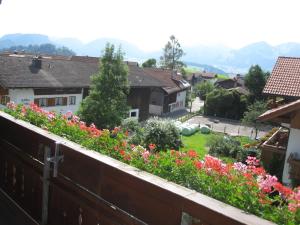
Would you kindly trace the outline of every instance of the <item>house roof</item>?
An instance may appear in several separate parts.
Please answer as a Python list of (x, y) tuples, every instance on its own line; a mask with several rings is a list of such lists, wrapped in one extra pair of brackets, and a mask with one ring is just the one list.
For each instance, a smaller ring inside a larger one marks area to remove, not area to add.
[[(94, 57), (79, 56), (67, 57), (48, 56), (41, 58), (42, 62), (40, 70), (32, 66), (32, 56), (24, 55), (0, 55), (0, 86), (7, 88), (41, 88), (74, 87), (90, 87), (90, 76), (97, 73), (99, 69), (99, 59)], [(174, 92), (188, 88), (180, 84), (176, 79), (182, 79), (179, 77), (172, 77), (172, 73), (170, 70), (154, 69), (145, 69), (138, 67), (136, 63), (128, 62), (129, 73), (128, 78), (131, 87), (161, 87), (168, 93)]]
[(263, 94), (271, 95), (291, 97), (300, 97), (300, 58), (292, 57), (279, 57), (267, 82), (263, 90)]
[(268, 121), (276, 118), (279, 117), (289, 114), (292, 112), (297, 111), (295, 110), (300, 110), (300, 99), (297, 100), (292, 102), (267, 111), (258, 117), (258, 120), (263, 121)]
[(215, 78), (217, 74), (208, 72), (200, 72), (196, 73), (191, 74), (193, 75), (188, 76), (187, 80), (191, 81), (193, 78), (193, 77), (197, 78), (201, 78), (199, 77), (206, 79), (213, 79)]

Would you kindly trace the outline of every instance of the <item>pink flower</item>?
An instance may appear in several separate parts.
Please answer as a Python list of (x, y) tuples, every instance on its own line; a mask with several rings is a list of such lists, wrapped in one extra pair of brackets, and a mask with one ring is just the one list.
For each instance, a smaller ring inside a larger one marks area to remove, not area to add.
[(242, 173), (246, 173), (248, 168), (247, 169), (247, 165), (246, 165), (241, 162), (235, 162), (233, 165), (234, 170), (236, 170)]
[(272, 191), (272, 187), (276, 184), (278, 180), (276, 176), (272, 176), (268, 174), (264, 176), (258, 176), (258, 177), (257, 181), (260, 189), (261, 190), (266, 193), (270, 193)]
[(149, 162), (148, 158), (149, 160), (150, 152), (146, 150), (143, 152), (142, 153), (142, 158), (143, 158), (145, 163), (148, 163)]

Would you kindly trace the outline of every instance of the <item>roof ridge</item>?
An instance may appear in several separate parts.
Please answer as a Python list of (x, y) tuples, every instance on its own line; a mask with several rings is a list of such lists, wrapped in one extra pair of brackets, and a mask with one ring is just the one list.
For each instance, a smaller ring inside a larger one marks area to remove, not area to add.
[(280, 58), (287, 58), (296, 59), (300, 59), (300, 57), (292, 56), (278, 56), (278, 60)]

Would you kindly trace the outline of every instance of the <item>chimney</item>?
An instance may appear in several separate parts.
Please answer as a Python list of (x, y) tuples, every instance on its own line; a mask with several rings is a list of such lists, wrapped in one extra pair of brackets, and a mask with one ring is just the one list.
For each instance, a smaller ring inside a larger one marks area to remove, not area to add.
[(41, 69), (42, 65), (42, 57), (40, 56), (35, 56), (37, 57), (33, 57), (32, 60), (32, 65), (34, 68)]

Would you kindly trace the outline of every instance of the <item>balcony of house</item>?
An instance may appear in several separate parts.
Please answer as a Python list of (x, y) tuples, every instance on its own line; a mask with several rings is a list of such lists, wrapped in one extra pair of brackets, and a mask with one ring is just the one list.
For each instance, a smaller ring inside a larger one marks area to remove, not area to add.
[(266, 163), (270, 162), (272, 157), (273, 157), (273, 154), (277, 154), (283, 157), (285, 157), (286, 152), (287, 148), (288, 141), (289, 135), (289, 130), (284, 128), (280, 128), (261, 145), (260, 147), (262, 151), (262, 160), (265, 164)]
[[(107, 225), (114, 224), (131, 225), (136, 224), (171, 225), (257, 225), (269, 225), (274, 224), (202, 194), (173, 183), (96, 152), (84, 148), (79, 145), (22, 121), (16, 119), (0, 111), (0, 189), (6, 198), (20, 208), (19, 214), (36, 224), (47, 225), (92, 225), (96, 224)], [(0, 211), (0, 216), (4, 213)]]

